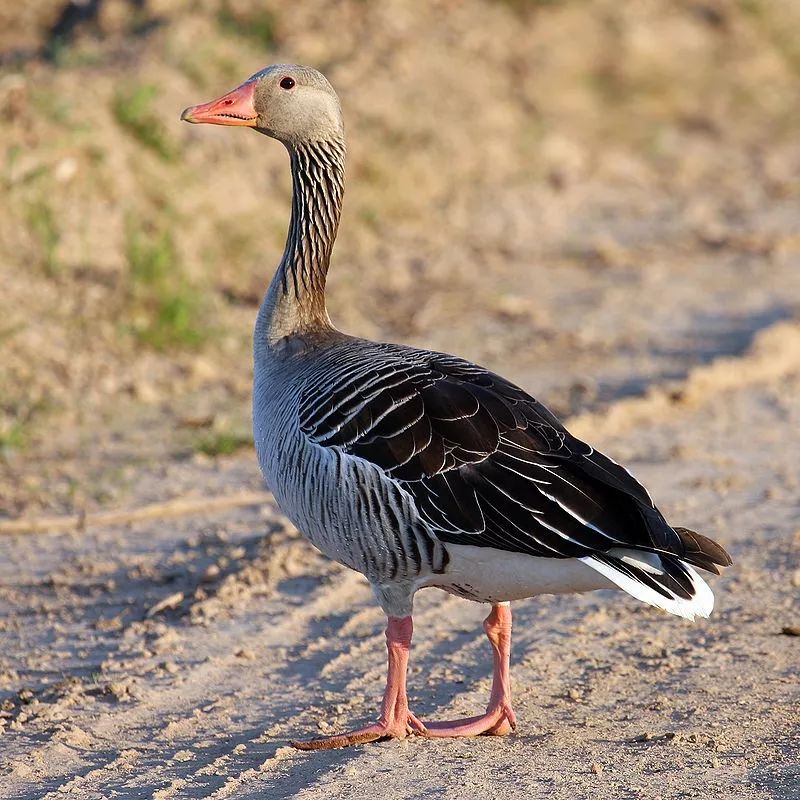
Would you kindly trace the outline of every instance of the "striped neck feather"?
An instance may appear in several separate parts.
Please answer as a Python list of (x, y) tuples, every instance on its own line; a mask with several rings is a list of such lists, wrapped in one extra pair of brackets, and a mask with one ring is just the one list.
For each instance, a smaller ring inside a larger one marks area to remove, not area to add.
[(340, 140), (298, 143), (289, 149), (293, 184), (291, 219), (284, 253), (261, 308), (255, 334), (273, 343), (288, 336), (332, 328), (325, 304), (326, 279), (340, 217), (344, 183), (345, 144)]

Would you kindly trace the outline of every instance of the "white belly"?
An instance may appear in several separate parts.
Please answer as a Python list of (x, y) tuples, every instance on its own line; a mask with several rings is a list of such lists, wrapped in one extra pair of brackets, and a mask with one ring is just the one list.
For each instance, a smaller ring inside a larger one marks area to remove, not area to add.
[(425, 581), (424, 586), (435, 586), (467, 598), (481, 602), (497, 602), (517, 600), (543, 594), (576, 593), (618, 587), (598, 572), (577, 559), (544, 558), (509, 552), (487, 547), (446, 544), (449, 560), (444, 574), (431, 576)]

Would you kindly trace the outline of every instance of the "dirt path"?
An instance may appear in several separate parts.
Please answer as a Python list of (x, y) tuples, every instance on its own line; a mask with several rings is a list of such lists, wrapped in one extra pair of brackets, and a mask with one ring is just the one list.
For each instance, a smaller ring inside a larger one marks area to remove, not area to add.
[[(74, 794), (83, 798), (355, 798), (391, 797), (474, 798), (505, 796), (561, 798), (797, 798), (800, 794), (800, 742), (797, 716), (800, 637), (785, 634), (800, 627), (797, 499), (800, 488), (800, 326), (780, 322), (761, 335), (749, 353), (694, 370), (682, 389), (619, 402), (575, 421), (575, 429), (635, 468), (671, 517), (720, 539), (735, 558), (736, 568), (715, 582), (718, 608), (710, 621), (691, 626), (612, 592), (516, 603), (513, 663), (519, 732), (504, 740), (390, 742), (331, 753), (302, 754), (287, 747), (288, 739), (369, 719), (379, 698), (383, 676), (382, 619), (363, 578), (323, 561), (267, 506), (69, 534), (16, 536), (1, 539), (0, 674), (4, 691), (0, 797), (53, 798)], [(469, 714), (482, 707), (488, 692), (490, 661), (480, 624), (484, 609), (433, 590), (418, 595), (410, 685), (414, 708), (424, 719)], [(261, 482), (250, 457), (210, 464), (172, 464), (158, 479), (165, 486), (194, 486), (198, 495), (258, 489)], [(144, 476), (140, 496), (158, 494)]]

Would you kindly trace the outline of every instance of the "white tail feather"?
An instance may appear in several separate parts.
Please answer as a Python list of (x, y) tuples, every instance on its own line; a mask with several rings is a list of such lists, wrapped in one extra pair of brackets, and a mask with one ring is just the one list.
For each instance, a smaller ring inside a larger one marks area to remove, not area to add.
[[(639, 600), (672, 614), (692, 620), (698, 617), (708, 618), (714, 606), (714, 595), (706, 583), (690, 565), (682, 562), (690, 577), (695, 595), (690, 599), (678, 597), (668, 598), (613, 567), (609, 563), (587, 556), (580, 560), (607, 578), (620, 588)], [(665, 574), (657, 554), (619, 548), (610, 550), (607, 555), (613, 556), (652, 575)]]

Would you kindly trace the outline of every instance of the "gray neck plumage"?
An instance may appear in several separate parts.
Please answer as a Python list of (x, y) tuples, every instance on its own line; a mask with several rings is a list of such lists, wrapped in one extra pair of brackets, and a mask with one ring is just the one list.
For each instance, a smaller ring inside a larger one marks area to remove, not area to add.
[(292, 213), (284, 254), (261, 307), (256, 325), (256, 340), (272, 345), (292, 335), (332, 329), (325, 305), (326, 278), (340, 217), (344, 183), (345, 146), (343, 140), (306, 142), (289, 146), (293, 184)]

